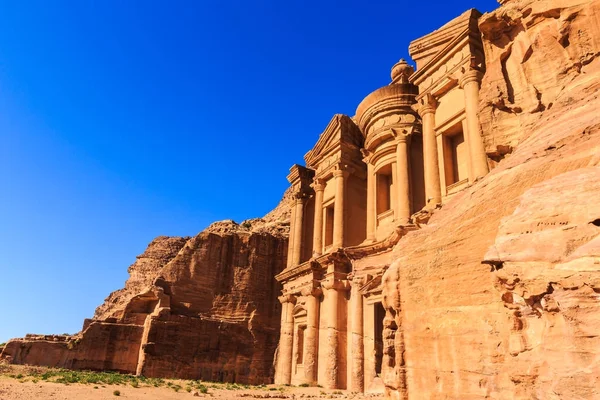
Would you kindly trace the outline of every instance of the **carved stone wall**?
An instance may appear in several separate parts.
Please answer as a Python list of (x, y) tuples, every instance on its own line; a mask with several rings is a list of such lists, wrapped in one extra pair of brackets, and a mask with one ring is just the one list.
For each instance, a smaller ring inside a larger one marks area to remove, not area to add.
[[(395, 248), (395, 261), (385, 275), (387, 354), (394, 352), (396, 358), (385, 374), (388, 397), (418, 399), (445, 398), (491, 398), (512, 399), (553, 398), (598, 398), (597, 382), (600, 376), (598, 324), (598, 266), (600, 262), (597, 199), (600, 193), (597, 183), (600, 169), (600, 100), (600, 66), (596, 30), (600, 1), (512, 1), (498, 11), (484, 15), (480, 23), (486, 51), (486, 74), (481, 92), (481, 114), (488, 151), (491, 143), (514, 144), (513, 154), (504, 153), (496, 167), (488, 175), (454, 197), (431, 217), (427, 225), (403, 238)], [(502, 110), (492, 104), (495, 98), (508, 102), (508, 86), (521, 110)], [(562, 33), (570, 32), (566, 49), (558, 41)], [(529, 94), (534, 86), (540, 92)], [(545, 106), (538, 108), (538, 97)]]

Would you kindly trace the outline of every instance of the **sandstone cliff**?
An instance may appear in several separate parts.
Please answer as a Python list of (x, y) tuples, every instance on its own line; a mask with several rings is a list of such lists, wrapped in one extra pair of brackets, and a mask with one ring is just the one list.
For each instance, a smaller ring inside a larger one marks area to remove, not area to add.
[(264, 217), (245, 221), (241, 225), (231, 221), (216, 222), (193, 238), (157, 237), (129, 268), (130, 277), (122, 289), (112, 293), (96, 311), (93, 319), (85, 321), (83, 331), (74, 336), (29, 335), (25, 338), (10, 341), (1, 355), (13, 362), (79, 369), (114, 370), (154, 377), (173, 377), (249, 383), (267, 383), (271, 381), (273, 359), (278, 341), (280, 321), (279, 285), (273, 277), (285, 267), (289, 224), (289, 194), (285, 194), (280, 205)]
[(480, 18), (486, 57), (486, 74), (482, 85), (480, 111), (488, 154), (497, 157), (498, 165), (490, 174), (459, 194), (433, 215), (428, 225), (400, 240), (395, 250), (395, 261), (384, 276), (386, 363), (384, 377), (389, 397), (417, 399), (535, 399), (600, 398), (600, 304), (597, 297), (600, 292), (600, 99), (600, 1), (555, 0), (523, 1), (515, 0)]

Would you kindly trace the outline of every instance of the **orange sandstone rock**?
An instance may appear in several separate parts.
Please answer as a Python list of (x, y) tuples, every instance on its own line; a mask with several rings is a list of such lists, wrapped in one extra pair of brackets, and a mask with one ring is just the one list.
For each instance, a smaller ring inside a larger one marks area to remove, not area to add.
[(153, 240), (145, 251), (129, 269), (130, 277), (124, 288), (111, 294), (97, 310), (93, 319), (85, 321), (83, 331), (73, 336), (55, 336), (33, 335), (8, 342), (1, 356), (14, 363), (42, 365), (76, 369), (109, 370), (139, 374), (149, 377), (169, 377), (250, 383), (267, 383), (271, 381), (273, 359), (278, 341), (280, 313), (280, 304), (277, 298), (280, 288), (274, 277), (285, 266), (289, 217), (280, 207), (262, 219), (250, 220), (240, 225), (230, 221), (216, 222), (194, 238), (160, 237)]

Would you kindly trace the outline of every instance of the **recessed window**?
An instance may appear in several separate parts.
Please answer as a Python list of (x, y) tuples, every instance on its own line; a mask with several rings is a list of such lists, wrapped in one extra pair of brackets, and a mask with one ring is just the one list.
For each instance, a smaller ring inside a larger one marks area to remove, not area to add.
[(325, 233), (324, 237), (325, 247), (331, 246), (333, 244), (334, 210), (334, 206), (333, 204), (325, 208), (324, 216), (325, 220), (324, 229), (325, 229)]
[(469, 153), (464, 139), (464, 135), (462, 127), (462, 122), (458, 122), (446, 131), (443, 132), (444, 160), (444, 164), (446, 184), (449, 187), (456, 184), (462, 183), (468, 179), (468, 171)]
[(391, 209), (392, 201), (391, 202), (392, 186), (392, 174), (391, 165), (387, 165), (379, 170), (376, 175), (376, 206), (378, 215), (387, 211)]

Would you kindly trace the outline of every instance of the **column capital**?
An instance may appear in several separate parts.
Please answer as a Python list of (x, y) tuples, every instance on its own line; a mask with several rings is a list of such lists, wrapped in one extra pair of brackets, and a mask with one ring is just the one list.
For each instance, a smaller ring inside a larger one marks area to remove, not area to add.
[(358, 288), (362, 287), (365, 283), (366, 282), (366, 278), (365, 276), (361, 276), (355, 275), (354, 272), (353, 272), (348, 275), (348, 281), (352, 288)]
[(395, 132), (395, 141), (397, 144), (404, 143), (408, 143), (411, 135), (405, 130), (404, 130), (400, 132)]
[(348, 177), (349, 173), (348, 166), (340, 164), (334, 169), (333, 174), (334, 178), (343, 177)]
[(321, 287), (326, 290), (330, 290), (332, 289), (338, 291), (345, 291), (350, 289), (349, 281), (345, 279), (341, 280), (332, 278), (321, 283)]
[(304, 203), (304, 202), (308, 196), (307, 194), (302, 192), (297, 192), (299, 193), (295, 193), (292, 197), (293, 197), (293, 205), (295, 205), (299, 203), (301, 204)]
[(295, 304), (297, 300), (296, 296), (288, 294), (280, 296), (278, 298), (281, 304), (290, 303)]
[(316, 192), (324, 191), (325, 187), (325, 183), (324, 179), (319, 178), (315, 178), (314, 177), (313, 182), (311, 185), (312, 187), (315, 191)]
[(303, 289), (302, 288), (301, 294), (306, 297), (311, 296), (318, 298), (322, 295), (323, 292), (322, 292), (321, 288), (317, 287), (307, 287)]
[(464, 88), (468, 83), (475, 82), (479, 85), (482, 79), (484, 74), (480, 71), (478, 70), (472, 69), (465, 72), (464, 72), (462, 76), (459, 78), (459, 84), (461, 88)]
[(426, 93), (419, 101), (414, 107), (415, 111), (417, 111), (420, 116), (423, 118), (426, 114), (435, 113), (438, 105), (437, 99), (430, 93)]
[(373, 158), (374, 152), (368, 150), (363, 148), (361, 148), (361, 154), (363, 157), (363, 162), (369, 166), (372, 156)]

